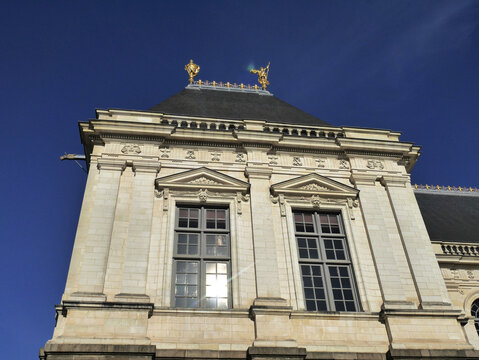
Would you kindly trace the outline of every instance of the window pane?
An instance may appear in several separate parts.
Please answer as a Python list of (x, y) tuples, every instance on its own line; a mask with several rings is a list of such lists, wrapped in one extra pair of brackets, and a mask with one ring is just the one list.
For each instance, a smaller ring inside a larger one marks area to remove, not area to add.
[(216, 307), (221, 308), (225, 309), (228, 308), (228, 302), (227, 298), (219, 298), (218, 301), (218, 306)]
[(176, 252), (180, 255), (198, 255), (198, 234), (191, 234), (181, 233), (179, 234), (178, 235), (178, 245), (176, 249)]
[(214, 273), (216, 270), (216, 264), (214, 263), (207, 263), (206, 266), (206, 272), (209, 273)]
[(176, 279), (175, 290), (175, 302), (176, 306), (181, 307), (197, 307), (198, 289), (197, 285), (198, 283), (198, 262), (184, 261), (177, 261), (176, 266)]
[(210, 256), (220, 256), (224, 257), (228, 256), (228, 244), (229, 240), (227, 236), (222, 234), (211, 234), (206, 236), (206, 254)]
[(206, 218), (209, 220), (214, 220), (215, 218), (215, 210), (206, 210)]
[[(323, 306), (325, 303), (325, 294), (321, 270), (321, 265), (302, 265), (302, 269), (310, 268), (308, 271), (303, 271), (303, 281), (304, 293), (306, 302), (306, 306), (308, 310), (315, 311), (320, 310), (324, 310)], [(320, 308), (318, 307), (318, 303), (322, 307)]]
[(295, 213), (294, 215), (294, 219), (296, 223), (302, 223), (303, 220), (302, 215), (303, 214)]
[(225, 301), (227, 304), (228, 290), (228, 280), (226, 272), (227, 268), (227, 263), (207, 263), (206, 281), (205, 294), (207, 307), (224, 307)]
[(225, 263), (218, 263), (217, 266), (217, 272), (220, 274), (227, 274), (227, 264)]
[(301, 259), (319, 259), (318, 247), (317, 240), (316, 238), (297, 238), (298, 243), (299, 255)]
[(331, 282), (332, 290), (336, 311), (344, 311), (348, 308), (348, 311), (357, 311), (354, 302), (354, 295), (349, 276), (348, 266), (329, 266), (329, 270), (331, 278)]

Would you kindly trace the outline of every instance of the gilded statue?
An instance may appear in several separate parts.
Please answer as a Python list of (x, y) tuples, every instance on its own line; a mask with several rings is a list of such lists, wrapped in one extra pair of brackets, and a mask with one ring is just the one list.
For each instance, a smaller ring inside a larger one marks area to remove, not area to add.
[(271, 62), (269, 62), (266, 68), (260, 67), (260, 69), (251, 69), (250, 72), (258, 75), (258, 81), (262, 86), (263, 90), (266, 90), (267, 85), (269, 85), (269, 83), (267, 79), (269, 71), (270, 63)]
[(186, 65), (185, 66), (185, 70), (188, 72), (189, 76), (189, 80), (190, 84), (192, 84), (194, 80), (194, 77), (198, 75), (200, 68), (200, 66), (194, 63), (193, 60), (189, 60), (191, 61)]

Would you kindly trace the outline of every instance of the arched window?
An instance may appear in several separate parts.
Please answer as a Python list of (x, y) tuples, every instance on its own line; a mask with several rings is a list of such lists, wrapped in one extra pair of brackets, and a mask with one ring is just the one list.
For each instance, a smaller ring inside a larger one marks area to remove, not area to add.
[(478, 333), (479, 335), (479, 299), (477, 299), (472, 303), (471, 310), (471, 314), (474, 318), (474, 323), (476, 330)]

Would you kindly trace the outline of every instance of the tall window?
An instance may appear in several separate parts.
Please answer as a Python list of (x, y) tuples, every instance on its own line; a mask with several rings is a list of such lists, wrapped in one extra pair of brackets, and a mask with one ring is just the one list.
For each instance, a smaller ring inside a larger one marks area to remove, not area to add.
[(471, 307), (471, 314), (474, 318), (474, 323), (476, 330), (479, 336), (479, 299), (476, 299), (473, 303)]
[(200, 308), (227, 308), (231, 307), (229, 280), (230, 274), (230, 241), (228, 208), (217, 208), (182, 206), (177, 206), (176, 211), (175, 236), (175, 243), (173, 267), (174, 284), (173, 295), (175, 307)]
[(354, 282), (351, 262), (340, 214), (311, 212), (295, 211), (294, 216), (296, 235), (306, 308), (310, 311), (359, 311), (360, 308)]

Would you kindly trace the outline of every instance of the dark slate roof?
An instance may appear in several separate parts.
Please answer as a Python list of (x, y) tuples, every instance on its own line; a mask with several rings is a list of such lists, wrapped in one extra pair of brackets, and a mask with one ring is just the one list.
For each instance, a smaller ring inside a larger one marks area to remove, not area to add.
[(444, 193), (422, 193), (416, 192), (415, 195), (428, 231), (431, 241), (479, 243), (479, 196)]
[(246, 92), (219, 90), (195, 89), (186, 89), (153, 107), (148, 111), (170, 114), (201, 117), (207, 117), (233, 119), (267, 120), (266, 121), (283, 123), (316, 126), (331, 126), (331, 125), (285, 102), (271, 95), (263, 95), (253, 92)]

